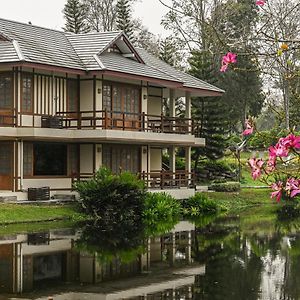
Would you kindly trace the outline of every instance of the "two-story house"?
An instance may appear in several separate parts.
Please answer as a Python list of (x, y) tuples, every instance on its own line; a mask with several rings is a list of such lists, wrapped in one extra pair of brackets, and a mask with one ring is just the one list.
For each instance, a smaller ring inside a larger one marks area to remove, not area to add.
[[(185, 197), (189, 192), (193, 193), (193, 175), (191, 171), (191, 147), (204, 147), (205, 141), (197, 135), (196, 124), (191, 118), (191, 96), (222, 96), (223, 90), (175, 69), (142, 49), (134, 47), (123, 32), (113, 32), (78, 34), (72, 34), (7, 20), (0, 19), (0, 195), (13, 195), (20, 199), (27, 199), (27, 188), (49, 186), (52, 194), (65, 193), (71, 190), (73, 181), (92, 176), (99, 167), (104, 165), (116, 172), (127, 170), (141, 175), (151, 189), (155, 190), (166, 189), (180, 197)], [(175, 170), (175, 147), (184, 147), (186, 160), (185, 170)], [(185, 97), (185, 118), (175, 117), (175, 99), (179, 97)], [(168, 167), (162, 168), (162, 157), (163, 149), (168, 149), (170, 160)], [(163, 109), (163, 102), (169, 103), (167, 116)]]

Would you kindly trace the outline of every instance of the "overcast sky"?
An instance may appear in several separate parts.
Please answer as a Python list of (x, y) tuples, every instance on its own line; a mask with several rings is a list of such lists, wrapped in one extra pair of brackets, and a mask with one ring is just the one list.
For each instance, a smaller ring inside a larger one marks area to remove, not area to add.
[[(9, 0), (5, 1), (3, 0), (0, 11), (0, 17), (3, 18), (27, 23), (29, 20), (35, 25), (59, 30), (63, 27), (64, 21), (62, 11), (66, 0)], [(161, 17), (166, 13), (166, 8), (161, 5), (158, 0), (140, 0), (135, 4), (134, 11), (134, 17), (140, 17), (143, 21), (144, 24), (152, 33), (165, 35), (164, 30), (160, 24)]]

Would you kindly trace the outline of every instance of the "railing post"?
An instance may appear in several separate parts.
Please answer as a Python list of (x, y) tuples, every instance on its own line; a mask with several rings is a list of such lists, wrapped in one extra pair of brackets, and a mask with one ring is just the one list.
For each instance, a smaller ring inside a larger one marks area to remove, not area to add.
[(162, 112), (161, 114), (161, 133), (164, 133), (164, 123), (163, 125), (164, 121), (164, 116)]
[(123, 132), (125, 129), (125, 114), (123, 111), (122, 116), (122, 122)]
[(161, 185), (161, 189), (164, 189), (165, 177), (164, 170), (161, 171), (161, 177), (160, 175), (161, 179), (160, 181)]
[(142, 115), (142, 124), (141, 125), (142, 131), (146, 131), (145, 128), (145, 124), (146, 126), (145, 121), (145, 112), (143, 112)]
[(77, 125), (78, 129), (81, 129), (82, 125), (82, 112), (79, 112), (78, 125), (77, 123), (78, 127)]
[(105, 107), (104, 114), (104, 128), (107, 129), (108, 121), (107, 110)]

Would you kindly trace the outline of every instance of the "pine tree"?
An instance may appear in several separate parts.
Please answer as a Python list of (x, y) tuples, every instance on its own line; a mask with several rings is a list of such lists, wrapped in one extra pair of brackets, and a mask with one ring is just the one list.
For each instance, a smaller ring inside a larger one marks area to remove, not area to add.
[[(197, 97), (192, 99), (193, 115), (193, 119), (199, 122), (200, 125), (199, 132), (201, 136), (206, 139), (206, 146), (203, 148), (196, 148), (194, 152), (195, 170), (200, 158), (201, 157), (206, 157), (212, 160), (215, 160), (223, 157), (226, 145), (227, 135), (229, 129), (228, 126), (226, 107), (222, 101), (222, 97), (206, 98)], [(191, 68), (189, 73), (194, 76), (215, 85), (216, 78), (215, 75), (214, 60), (209, 51), (193, 51), (189, 61)]]
[(64, 17), (66, 20), (66, 22), (64, 30), (68, 32), (71, 32), (76, 34), (81, 33), (85, 33), (89, 31), (89, 27), (86, 25), (85, 20), (86, 15), (85, 14), (85, 6), (78, 0), (67, 0), (67, 2), (63, 10)]
[(129, 0), (118, 0), (116, 9), (117, 11), (117, 29), (118, 29), (124, 32), (131, 41), (134, 42), (134, 35), (133, 24), (131, 20), (131, 8)]

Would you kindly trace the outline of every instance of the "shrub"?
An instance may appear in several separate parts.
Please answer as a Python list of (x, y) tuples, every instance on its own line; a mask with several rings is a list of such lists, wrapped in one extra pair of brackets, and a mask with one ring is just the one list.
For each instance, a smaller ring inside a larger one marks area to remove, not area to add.
[(107, 218), (114, 222), (118, 222), (125, 219), (128, 224), (141, 220), (146, 194), (144, 182), (140, 180), (133, 174), (126, 172), (122, 173), (119, 175), (114, 175), (106, 168), (100, 168), (92, 179), (87, 181), (76, 182), (74, 185), (75, 190), (79, 193), (80, 197), (79, 202), (81, 211), (97, 219)]
[(213, 200), (209, 199), (206, 194), (200, 193), (196, 193), (195, 196), (194, 196), (182, 201), (182, 207), (184, 216), (188, 216), (192, 217), (201, 215), (206, 214), (214, 214), (217, 212), (218, 208), (217, 203)]
[(155, 224), (159, 222), (164, 222), (173, 221), (174, 219), (178, 219), (181, 211), (181, 208), (179, 203), (175, 198), (168, 194), (164, 193), (147, 193), (145, 201), (145, 208), (143, 214), (144, 220), (147, 225), (151, 225)]
[(236, 192), (240, 191), (240, 183), (238, 182), (228, 182), (226, 183), (216, 183), (211, 185), (210, 188), (210, 189), (215, 191), (218, 192)]

